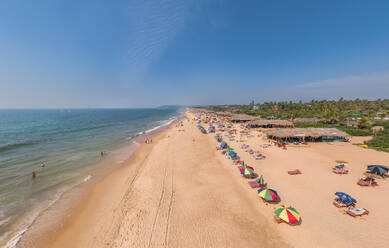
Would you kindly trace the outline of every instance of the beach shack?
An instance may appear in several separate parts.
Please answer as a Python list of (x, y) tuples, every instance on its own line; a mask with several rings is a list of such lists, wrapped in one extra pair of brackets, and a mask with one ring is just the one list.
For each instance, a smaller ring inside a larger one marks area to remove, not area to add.
[(259, 119), (248, 122), (247, 125), (251, 128), (281, 128), (292, 127), (294, 126), (292, 122), (287, 120), (274, 120), (262, 119)]
[(265, 131), (265, 133), (269, 139), (291, 142), (297, 141), (312, 142), (324, 142), (343, 141), (341, 142), (349, 141), (350, 135), (335, 128), (290, 128), (286, 129), (273, 129)]
[(236, 123), (244, 123), (258, 119), (256, 117), (245, 114), (233, 114), (231, 117), (231, 122)]

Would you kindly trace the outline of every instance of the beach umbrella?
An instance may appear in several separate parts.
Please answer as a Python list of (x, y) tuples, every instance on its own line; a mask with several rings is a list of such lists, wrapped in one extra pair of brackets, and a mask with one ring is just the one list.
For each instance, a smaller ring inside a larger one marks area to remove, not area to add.
[(369, 165), (367, 169), (370, 173), (379, 175), (383, 176), (386, 172), (387, 174), (389, 170), (386, 166), (378, 165)]
[(234, 152), (230, 152), (228, 155), (232, 158), (236, 157), (238, 155)]
[(263, 199), (267, 201), (273, 201), (277, 199), (278, 198), (278, 194), (277, 193), (274, 189), (263, 187), (259, 189), (258, 190), (258, 196), (259, 196)]
[(300, 215), (297, 210), (290, 206), (289, 207), (285, 207), (284, 205), (281, 206), (276, 208), (276, 209), (274, 212), (276, 216), (277, 216), (284, 221), (288, 223), (297, 223), (299, 222), (301, 218)]
[(338, 199), (340, 199), (344, 202), (349, 202), (356, 203), (357, 201), (349, 195), (343, 192), (337, 192), (334, 194), (340, 198)]
[(254, 168), (250, 166), (239, 166), (240, 171), (241, 173), (243, 169), (247, 168), (254, 171)]
[(253, 171), (252, 166), (251, 168), (246, 166), (247, 167), (242, 168), (241, 173), (241, 174), (245, 176), (249, 176), (253, 174), (254, 173), (254, 169)]
[(221, 148), (226, 148), (227, 147), (227, 143), (226, 142), (222, 142), (221, 144)]
[(258, 181), (259, 186), (260, 185), (264, 185), (265, 183), (263, 177), (263, 175), (261, 175)]

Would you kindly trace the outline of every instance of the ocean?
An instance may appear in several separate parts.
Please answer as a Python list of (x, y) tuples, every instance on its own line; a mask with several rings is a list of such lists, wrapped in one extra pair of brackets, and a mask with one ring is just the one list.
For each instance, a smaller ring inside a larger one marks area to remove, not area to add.
[[(166, 107), (168, 108), (144, 109), (109, 109), (33, 110), (0, 110), (0, 247), (13, 247), (22, 235), (39, 215), (60, 198), (62, 194), (93, 178), (95, 169), (102, 158), (99, 152), (104, 151), (108, 157), (121, 147), (133, 141), (135, 137), (159, 128), (168, 124), (180, 116), (180, 111), (179, 107)], [(37, 178), (31, 178), (34, 171)]]

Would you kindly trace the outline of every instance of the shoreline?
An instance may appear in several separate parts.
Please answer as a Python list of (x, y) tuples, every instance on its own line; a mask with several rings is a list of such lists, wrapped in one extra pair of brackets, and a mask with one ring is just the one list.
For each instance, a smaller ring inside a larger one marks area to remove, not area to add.
[[(62, 226), (64, 221), (73, 212), (76, 207), (90, 192), (94, 186), (116, 171), (126, 166), (131, 161), (134, 154), (142, 145), (144, 143), (144, 139), (156, 136), (167, 129), (182, 118), (183, 114), (179, 111), (179, 115), (172, 119), (166, 119), (167, 122), (163, 124), (137, 134), (126, 142), (120, 145), (109, 153), (110, 155), (97, 162), (89, 175), (84, 177), (82, 181), (60, 194), (60, 196), (47, 207), (40, 212), (26, 228), (20, 231), (6, 244), (5, 248), (24, 247), (26, 242), (29, 243), (33, 243), (41, 238), (39, 233), (46, 232), (53, 232), (53, 230)], [(56, 221), (52, 222), (53, 216)]]

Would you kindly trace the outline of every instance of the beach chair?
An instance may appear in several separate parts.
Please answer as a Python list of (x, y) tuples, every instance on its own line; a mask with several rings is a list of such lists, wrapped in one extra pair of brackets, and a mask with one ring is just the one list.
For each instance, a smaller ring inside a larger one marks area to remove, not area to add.
[(377, 186), (377, 184), (373, 178), (368, 177), (366, 178), (360, 178), (360, 179), (357, 183), (358, 185), (363, 186)]
[(345, 202), (338, 198), (337, 198), (333, 201), (333, 205), (334, 205), (339, 208), (346, 207), (355, 206), (355, 204), (353, 202), (349, 201), (350, 202)]
[(281, 223), (284, 221), (276, 215), (274, 215), (274, 218), (277, 223)]
[(364, 208), (350, 208), (345, 212), (348, 214), (353, 217), (361, 216), (365, 215), (368, 215), (369, 213), (370, 212), (366, 209)]
[(254, 180), (256, 181), (249, 181), (248, 183), (252, 189), (253, 188), (265, 187), (265, 185), (261, 184), (259, 184), (259, 180)]
[(302, 174), (302, 172), (298, 169), (297, 169), (293, 171), (288, 171), (288, 174), (291, 175), (295, 175)]
[(333, 168), (333, 173), (338, 174), (348, 174), (348, 170), (344, 168)]
[(260, 186), (257, 180), (255, 181), (249, 181), (248, 184), (249, 184), (251, 188), (259, 188)]

